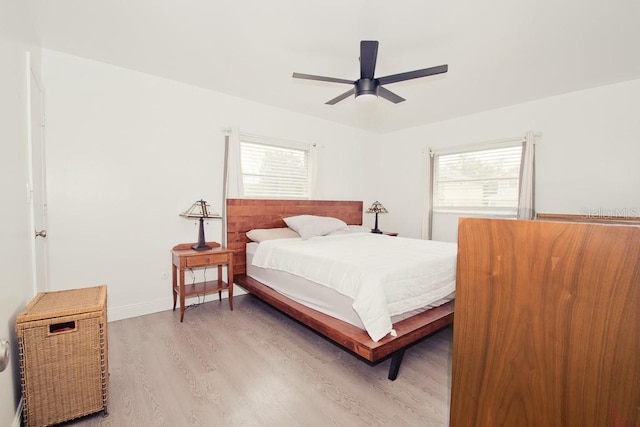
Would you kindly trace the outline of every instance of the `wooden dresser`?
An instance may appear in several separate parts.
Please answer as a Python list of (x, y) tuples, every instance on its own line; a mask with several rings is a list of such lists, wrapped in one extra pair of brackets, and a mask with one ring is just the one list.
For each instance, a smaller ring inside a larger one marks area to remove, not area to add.
[(588, 219), (566, 215), (541, 215), (545, 220), (527, 221), (480, 219), (461, 219), (459, 225), (459, 250), (453, 344), (452, 387), (450, 425), (454, 427), (485, 426), (577, 427), (640, 426), (640, 219), (602, 219), (589, 223)]

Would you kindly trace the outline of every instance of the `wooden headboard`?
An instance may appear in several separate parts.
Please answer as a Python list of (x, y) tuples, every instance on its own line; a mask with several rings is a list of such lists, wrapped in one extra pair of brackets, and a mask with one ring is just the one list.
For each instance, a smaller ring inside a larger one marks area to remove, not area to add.
[(351, 225), (362, 225), (363, 201), (293, 200), (251, 199), (227, 199), (226, 210), (227, 222), (227, 248), (234, 250), (234, 274), (246, 274), (246, 245), (249, 241), (245, 234), (250, 230), (257, 229), (287, 227), (282, 218), (292, 216), (306, 214), (322, 216), (328, 216), (338, 218)]

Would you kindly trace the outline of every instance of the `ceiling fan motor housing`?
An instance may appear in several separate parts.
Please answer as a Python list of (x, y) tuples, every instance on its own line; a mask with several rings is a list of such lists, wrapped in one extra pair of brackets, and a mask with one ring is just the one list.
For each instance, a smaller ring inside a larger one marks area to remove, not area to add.
[(366, 95), (373, 95), (378, 96), (379, 84), (377, 79), (370, 79), (362, 78), (355, 82), (355, 96)]

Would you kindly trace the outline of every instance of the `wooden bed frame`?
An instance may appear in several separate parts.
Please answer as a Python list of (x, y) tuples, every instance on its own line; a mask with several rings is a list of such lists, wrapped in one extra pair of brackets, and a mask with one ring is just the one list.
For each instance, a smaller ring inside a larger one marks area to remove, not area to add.
[(234, 282), (253, 295), (371, 363), (376, 363), (390, 356), (392, 359), (388, 379), (396, 380), (405, 350), (410, 345), (452, 323), (454, 305), (452, 301), (393, 324), (398, 337), (388, 336), (374, 343), (365, 331), (357, 327), (299, 304), (246, 275), (246, 245), (249, 241), (245, 233), (252, 229), (287, 227), (282, 218), (296, 215), (309, 214), (339, 218), (351, 225), (361, 225), (363, 204), (359, 201), (270, 200), (257, 199), (228, 199), (226, 205), (227, 229), (227, 248), (234, 250)]

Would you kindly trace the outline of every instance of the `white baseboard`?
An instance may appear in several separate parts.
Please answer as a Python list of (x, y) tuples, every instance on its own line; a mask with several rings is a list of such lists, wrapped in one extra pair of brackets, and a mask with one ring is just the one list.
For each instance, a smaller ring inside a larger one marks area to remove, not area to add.
[(22, 398), (21, 398), (12, 423), (10, 427), (21, 427), (22, 418), (23, 400)]
[[(119, 307), (108, 308), (107, 318), (108, 322), (126, 319), (164, 311), (172, 309), (173, 305), (172, 297), (168, 297), (151, 301)], [(246, 294), (246, 291), (234, 285), (234, 296)], [(197, 297), (187, 299), (186, 303), (187, 305), (198, 301)], [(222, 298), (226, 298), (225, 293)]]
[(171, 297), (140, 303), (117, 307), (108, 307), (107, 318), (109, 322), (114, 321), (131, 318), (154, 313), (171, 309), (173, 301)]

